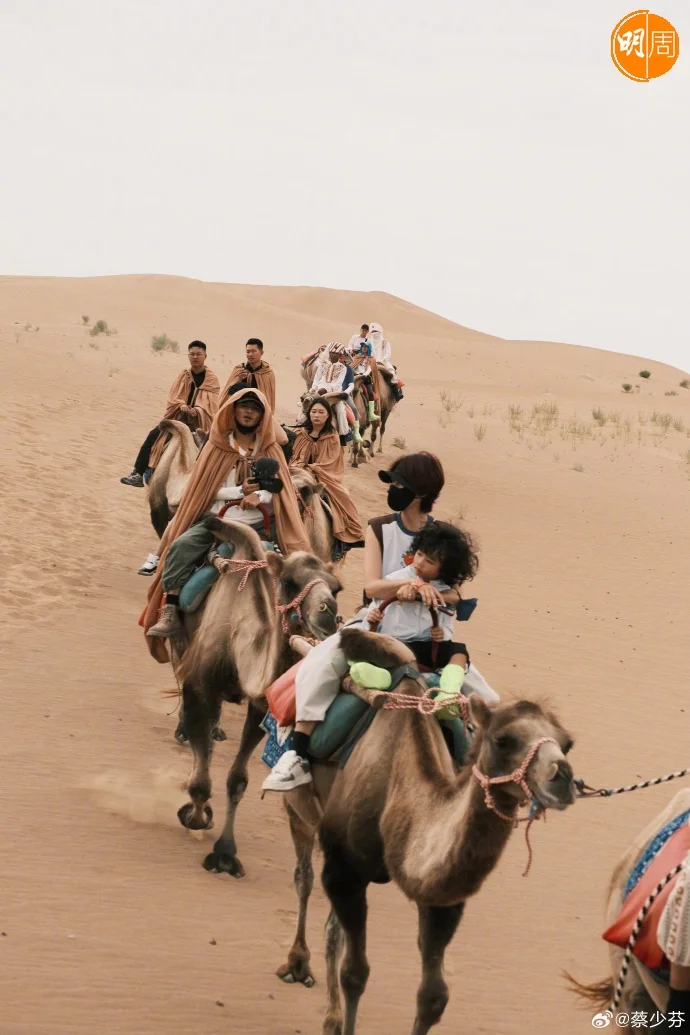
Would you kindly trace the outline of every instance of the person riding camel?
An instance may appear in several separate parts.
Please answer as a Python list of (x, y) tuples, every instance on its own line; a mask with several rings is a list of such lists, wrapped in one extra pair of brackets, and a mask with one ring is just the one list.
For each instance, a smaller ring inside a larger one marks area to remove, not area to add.
[(220, 406), (228, 400), (230, 387), (241, 382), (244, 386), (255, 388), (263, 394), (267, 400), (272, 413), (276, 411), (276, 387), (275, 372), (264, 359), (264, 345), (260, 338), (249, 338), (246, 344), (246, 363), (235, 365), (221, 394)]
[(392, 354), (391, 343), (383, 335), (383, 329), (379, 323), (372, 323), (369, 336), (373, 349), (373, 355), (379, 368), (383, 367), (391, 375), (391, 385), (396, 401), (400, 401), (403, 397), (403, 394), (399, 384), (396, 368), (392, 365)]
[(292, 447), (291, 468), (305, 468), (312, 472), (319, 484), (323, 486), (332, 513), (333, 535), (340, 555), (354, 548), (363, 548), (365, 533), (355, 505), (344, 484), (345, 465), (338, 435), (334, 429), (332, 409), (328, 401), (317, 398), (309, 404), (304, 425), (298, 429)]
[[(354, 389), (354, 375), (347, 361), (348, 357), (344, 346), (338, 342), (330, 342), (327, 347), (315, 370), (310, 392), (321, 395), (344, 392), (351, 397)], [(345, 445), (349, 438), (349, 425), (345, 408), (345, 402), (340, 400), (334, 403), (334, 408), (341, 445)], [(355, 420), (356, 438), (359, 433), (358, 421)]]
[(361, 326), (359, 334), (353, 334), (346, 347), (347, 353), (351, 356), (362, 351), (362, 346), (367, 345), (370, 328), (368, 324), (364, 323)]
[[(441, 668), (439, 697), (455, 698), (460, 691), (469, 665), (469, 654), (465, 644), (453, 641), (453, 615), (438, 611), (438, 628), (433, 629), (431, 615), (426, 604), (416, 600), (417, 594), (429, 587), (440, 593), (473, 578), (477, 569), (477, 558), (470, 536), (454, 526), (444, 522), (434, 522), (421, 530), (412, 541), (413, 563), (387, 576), (390, 587), (388, 598), (395, 595), (397, 602), (381, 612), (382, 598), (372, 602), (361, 625), (366, 629), (369, 621), (380, 622), (379, 631), (403, 641), (414, 654), (419, 664), (430, 669)], [(348, 673), (356, 684), (372, 689), (387, 690), (391, 684), (391, 671), (363, 661), (349, 665), (340, 649), (335, 652), (324, 644), (340, 639), (337, 633), (312, 649), (302, 662), (296, 678), (296, 718), (291, 748), (284, 752), (263, 783), (263, 790), (287, 791), (312, 780), (309, 760), (309, 738), (317, 723), (323, 721), (330, 706), (339, 692), (341, 679)], [(457, 717), (459, 705), (452, 703), (437, 713), (440, 718)], [(434, 662), (434, 642), (437, 656)]]
[(380, 422), (380, 416), (376, 411), (376, 401), (380, 399), (378, 367), (373, 352), (373, 343), (368, 339), (361, 344), (359, 351), (352, 356), (352, 363), (355, 376), (363, 376), (361, 387), (367, 401), (368, 416), (371, 423)]
[[(206, 367), (207, 347), (204, 342), (196, 340), (188, 345), (188, 355), (190, 366), (180, 373), (171, 387), (163, 419), (177, 420), (187, 424), (192, 429), (208, 433), (219, 406), (220, 384), (216, 375)], [(136, 458), (132, 472), (119, 480), (124, 484), (142, 488), (148, 479), (159, 463), (170, 437), (157, 426), (146, 437)]]
[[(161, 541), (161, 559), (155, 579), (149, 591), (147, 606), (140, 620), (146, 632), (149, 651), (162, 664), (168, 660), (163, 639), (179, 632), (181, 625), (178, 607), (180, 590), (206, 557), (214, 544), (214, 536), (206, 527), (203, 520), (209, 512), (216, 513), (230, 501), (239, 500), (239, 505), (230, 508), (225, 519), (248, 523), (259, 533), (265, 524), (261, 508), (268, 512), (279, 548), (285, 556), (295, 551), (310, 551), (310, 545), (300, 514), (297, 500), (283, 452), (276, 441), (275, 422), (266, 398), (258, 390), (246, 388), (238, 391), (220, 408), (211, 428), (210, 436), (195, 465), (176, 512)], [(271, 458), (278, 463), (277, 472), (283, 486), (277, 494), (261, 490), (252, 476), (252, 465), (262, 458)], [(221, 572), (224, 559), (215, 557), (215, 565)], [(165, 593), (165, 606), (160, 610)]]

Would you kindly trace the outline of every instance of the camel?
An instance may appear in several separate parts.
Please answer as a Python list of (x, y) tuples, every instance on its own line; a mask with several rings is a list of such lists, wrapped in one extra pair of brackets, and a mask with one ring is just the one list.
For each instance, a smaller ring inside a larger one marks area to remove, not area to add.
[(206, 869), (241, 877), (245, 873), (238, 856), (234, 834), (235, 813), (248, 784), (247, 762), (264, 735), (260, 725), (266, 712), (264, 690), (295, 662), (288, 639), (297, 632), (320, 641), (337, 630), (337, 595), (342, 588), (331, 567), (305, 551), (284, 557), (264, 550), (257, 534), (250, 527), (208, 515), (205, 521), (219, 541), (235, 547), (228, 571), (220, 577), (197, 612), (184, 616), (188, 646), (174, 667), (182, 690), (182, 709), (176, 739), (188, 739), (193, 753), (193, 768), (187, 788), (191, 800), (177, 811), (180, 822), (188, 829), (211, 829), (213, 822), (209, 768), (213, 737), (224, 701), (237, 704), (247, 699), (247, 713), (238, 752), (227, 777), (227, 815), (224, 829), (203, 864)]
[[(461, 919), (466, 899), (476, 894), (497, 863), (512, 832), (518, 807), (527, 797), (522, 786), (509, 780), (518, 766), (526, 770), (525, 787), (543, 806), (563, 811), (576, 800), (572, 770), (565, 757), (573, 741), (553, 713), (531, 701), (521, 700), (491, 708), (475, 694), (467, 702), (475, 732), (467, 764), (456, 770), (437, 721), (414, 710), (379, 710), (340, 771), (336, 761), (312, 765), (313, 782), (284, 795), (297, 859), (295, 884), (299, 900), (298, 927), (287, 962), (276, 972), (283, 981), (313, 984), (305, 933), (307, 906), (313, 882), (312, 853), (317, 830), (324, 855), (322, 882), (332, 907), (326, 930), (328, 1007), (322, 1035), (355, 1035), (357, 1010), (369, 973), (365, 950), (367, 884), (394, 881), (417, 906), (423, 972), (412, 1035), (424, 1035), (440, 1020), (448, 1000), (448, 988), (442, 976), (443, 957)], [(348, 660), (364, 660), (390, 669), (415, 664), (411, 650), (391, 637), (350, 627), (341, 632), (341, 646)], [(408, 668), (396, 690), (401, 694), (421, 696), (426, 686)], [(506, 775), (509, 781), (490, 787), (492, 805), (480, 780)], [(340, 981), (346, 1003), (343, 1017), (338, 986), (338, 965), (344, 947)]]
[(182, 493), (201, 448), (208, 437), (201, 431), (192, 432), (187, 424), (180, 421), (166, 419), (161, 421), (159, 426), (162, 432), (171, 434), (171, 438), (152, 476), (148, 486), (148, 500), (152, 524), (160, 540), (179, 503)]
[[(668, 805), (637, 836), (619, 860), (613, 871), (607, 893), (605, 912), (605, 929), (611, 926), (619, 915), (624, 902), (626, 885), (635, 866), (649, 843), (671, 820), (690, 809), (690, 789), (685, 789), (676, 794)], [(636, 1011), (651, 1015), (656, 1011), (665, 1012), (669, 993), (668, 986), (660, 981), (634, 954), (631, 958), (618, 1010), (629, 1015)], [(572, 990), (596, 1010), (606, 1011), (612, 1002), (625, 950), (607, 942), (612, 976), (596, 984), (584, 985), (565, 974)], [(632, 1032), (632, 1028), (617, 1026), (619, 1031)]]

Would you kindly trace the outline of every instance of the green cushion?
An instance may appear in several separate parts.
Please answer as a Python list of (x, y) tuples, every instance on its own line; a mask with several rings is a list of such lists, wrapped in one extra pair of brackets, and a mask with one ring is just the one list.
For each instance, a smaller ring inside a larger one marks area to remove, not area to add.
[(369, 705), (358, 697), (348, 693), (339, 693), (329, 708), (323, 722), (317, 724), (309, 740), (309, 754), (318, 759), (329, 759), (338, 748), (342, 746), (355, 724), (369, 710)]
[[(344, 743), (357, 722), (369, 709), (368, 704), (354, 695), (342, 692), (337, 696), (327, 711), (324, 721), (317, 724), (309, 739), (309, 753), (314, 759), (324, 760), (330, 758)], [(456, 764), (463, 765), (470, 743), (461, 720), (456, 718), (451, 720), (441, 720), (441, 724), (451, 732), (454, 748), (453, 753)], [(438, 676), (433, 673), (425, 674), (425, 680), (429, 683), (438, 682)]]

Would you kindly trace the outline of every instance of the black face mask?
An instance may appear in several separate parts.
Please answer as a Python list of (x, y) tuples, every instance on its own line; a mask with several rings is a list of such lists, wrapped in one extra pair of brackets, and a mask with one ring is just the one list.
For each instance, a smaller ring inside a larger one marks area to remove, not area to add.
[(415, 493), (411, 490), (391, 483), (387, 496), (387, 502), (392, 511), (400, 512), (406, 509), (415, 499)]

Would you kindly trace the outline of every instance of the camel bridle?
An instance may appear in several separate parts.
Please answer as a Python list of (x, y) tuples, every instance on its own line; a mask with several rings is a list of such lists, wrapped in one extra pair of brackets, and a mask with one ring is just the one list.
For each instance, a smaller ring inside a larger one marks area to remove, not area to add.
[(533, 816), (520, 818), (507, 816), (498, 809), (494, 800), (491, 790), (492, 786), (513, 783), (521, 787), (528, 801), (537, 801), (526, 782), (526, 776), (530, 765), (542, 745), (549, 742), (560, 746), (554, 738), (548, 737), (542, 737), (533, 743), (520, 766), (511, 773), (495, 777), (490, 777), (480, 771), (477, 765), (473, 765), (472, 773), (485, 791), (485, 803), (487, 807), (502, 819), (516, 826), (521, 822), (529, 821)]
[[(330, 589), (327, 581), (323, 578), (317, 577), (308, 582), (300, 591), (295, 598), (285, 604), (280, 604), (278, 599), (280, 587), (275, 577), (271, 574), (274, 590), (274, 612), (281, 617), (281, 627), (284, 634), (288, 635), (290, 630), (288, 613), (293, 612), (301, 627), (307, 627), (302, 610), (302, 604), (313, 587), (319, 584), (323, 584)], [(243, 574), (238, 589), (238, 593), (242, 591), (246, 585), (249, 575), (254, 571), (268, 569), (268, 562), (264, 560), (235, 559), (223, 559), (223, 568), (229, 573)]]

